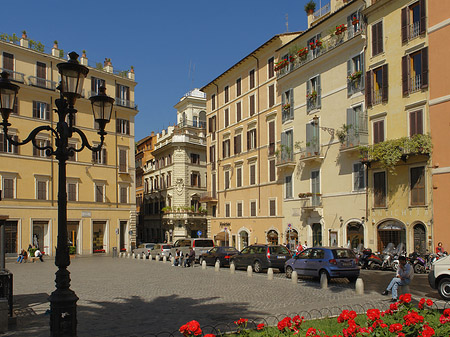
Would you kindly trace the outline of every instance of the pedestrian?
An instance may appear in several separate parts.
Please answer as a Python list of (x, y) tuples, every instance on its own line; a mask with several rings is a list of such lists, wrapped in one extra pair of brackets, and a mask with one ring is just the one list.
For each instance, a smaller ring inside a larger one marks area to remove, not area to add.
[(39, 258), (41, 262), (44, 262), (43, 258), (43, 254), (42, 253), (39, 249), (36, 249), (35, 253), (35, 257), (38, 257)]
[(299, 252), (303, 251), (303, 246), (299, 240), (299, 242), (297, 246), (296, 251)]
[(17, 261), (18, 263), (22, 263), (25, 258), (26, 258), (28, 254), (27, 251), (26, 252), (23, 248), (22, 250), (18, 257)]
[(304, 244), (302, 246), (303, 250), (304, 250), (308, 249), (307, 241), (305, 240)]
[(175, 258), (175, 260), (173, 266), (181, 266), (183, 254), (182, 253), (179, 249), (176, 249)]
[(397, 302), (398, 298), (397, 290), (399, 286), (409, 285), (412, 279), (413, 279), (414, 271), (411, 265), (407, 261), (405, 256), (399, 256), (399, 266), (397, 270), (396, 276), (392, 279), (387, 288), (382, 293), (382, 295), (387, 295), (391, 290), (392, 294), (392, 302)]
[(186, 256), (184, 263), (184, 267), (194, 266), (195, 260), (195, 252), (192, 247), (189, 248), (189, 252)]
[(442, 243), (443, 242), (439, 242), (435, 250), (436, 254), (441, 255), (444, 253), (444, 249)]

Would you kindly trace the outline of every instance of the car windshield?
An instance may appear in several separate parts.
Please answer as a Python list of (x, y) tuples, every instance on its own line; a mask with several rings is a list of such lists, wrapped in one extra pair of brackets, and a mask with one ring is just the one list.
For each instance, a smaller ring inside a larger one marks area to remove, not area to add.
[(195, 247), (213, 247), (214, 245), (213, 241), (211, 240), (195, 240)]
[(172, 247), (169, 245), (163, 245), (163, 249), (169, 249)]
[(269, 247), (270, 251), (270, 254), (290, 254), (288, 250), (288, 249), (283, 246), (271, 246)]
[(225, 247), (221, 249), (223, 250), (222, 251), (225, 253), (238, 253), (238, 250), (232, 247)]
[(342, 259), (355, 258), (355, 256), (354, 252), (348, 249), (336, 249), (332, 251), (335, 259)]
[(138, 248), (145, 248), (145, 245), (144, 244), (140, 244), (139, 246), (138, 244)]

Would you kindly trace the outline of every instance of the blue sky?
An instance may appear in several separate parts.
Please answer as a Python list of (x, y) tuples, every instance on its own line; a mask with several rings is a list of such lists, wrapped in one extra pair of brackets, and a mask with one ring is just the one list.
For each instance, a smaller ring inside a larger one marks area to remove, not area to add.
[[(173, 107), (185, 93), (196, 87), (201, 88), (274, 35), (286, 32), (286, 13), (288, 17), (289, 32), (306, 29), (307, 18), (303, 8), (307, 0), (270, 1), (266, 0), (234, 0), (160, 1), (149, 0), (133, 1), (86, 1), (24, 0), (19, 2), (10, 0), (2, 3), (3, 12), (0, 32), (21, 36), (22, 30), (26, 30), (29, 38), (43, 43), (47, 48), (51, 48), (54, 40), (59, 40), (59, 48), (69, 51), (74, 50), (80, 54), (85, 49), (90, 62), (103, 62), (105, 57), (110, 58), (115, 70), (126, 70), (134, 65), (137, 84), (135, 93), (139, 112), (136, 118), (135, 140), (142, 139), (153, 131), (159, 131), (176, 121), (176, 111)], [(322, 0), (322, 4), (329, 2)]]

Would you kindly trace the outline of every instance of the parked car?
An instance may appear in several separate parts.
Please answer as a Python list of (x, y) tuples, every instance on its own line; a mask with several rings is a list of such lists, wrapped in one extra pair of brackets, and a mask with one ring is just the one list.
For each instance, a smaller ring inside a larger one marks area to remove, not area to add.
[(285, 261), (291, 258), (291, 252), (286, 247), (279, 245), (252, 245), (245, 248), (240, 252), (230, 258), (230, 265), (234, 264), (236, 268), (247, 268), (249, 265), (253, 267), (254, 272), (259, 273), (268, 268), (276, 268), (283, 272), (285, 267)]
[(355, 253), (351, 249), (330, 247), (313, 247), (299, 253), (286, 262), (285, 269), (286, 277), (290, 278), (294, 270), (301, 276), (321, 277), (324, 273), (330, 281), (331, 278), (347, 278), (351, 282), (355, 282), (359, 275), (360, 271)]
[(158, 256), (161, 258), (165, 256), (168, 258), (170, 257), (170, 250), (172, 246), (169, 244), (161, 243), (157, 243), (150, 252), (150, 256), (152, 259), (157, 257)]
[(146, 258), (148, 258), (150, 254), (150, 252), (153, 248), (155, 245), (155, 243), (143, 243), (139, 245), (138, 244), (138, 248), (135, 248), (132, 252), (137, 255), (140, 254), (145, 254)]
[(179, 239), (173, 244), (170, 252), (170, 256), (175, 256), (177, 249), (181, 251), (184, 256), (189, 253), (189, 247), (193, 247), (195, 254), (195, 259), (197, 262), (201, 254), (205, 253), (214, 247), (214, 243), (212, 239), (202, 238), (186, 238), (184, 239)]
[(428, 276), (428, 280), (431, 287), (438, 290), (440, 296), (445, 300), (450, 301), (450, 255), (448, 256), (440, 258), (433, 263), (432, 263), (430, 272)]
[(231, 256), (239, 253), (239, 252), (236, 248), (232, 247), (228, 247), (224, 246), (226, 247), (215, 247), (211, 249), (207, 252), (200, 255), (199, 260), (199, 261), (201, 265), (203, 260), (206, 261), (207, 266), (208, 265), (215, 265), (216, 262), (219, 261), (221, 267), (224, 266), (229, 266), (229, 261)]

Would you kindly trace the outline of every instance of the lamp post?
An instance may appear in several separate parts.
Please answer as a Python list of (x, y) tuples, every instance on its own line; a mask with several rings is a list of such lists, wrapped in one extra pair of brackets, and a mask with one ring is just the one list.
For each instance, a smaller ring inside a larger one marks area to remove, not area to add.
[[(69, 61), (57, 64), (61, 79), (58, 89), (60, 93), (60, 98), (55, 100), (56, 110), (58, 120), (56, 128), (49, 126), (39, 126), (32, 130), (26, 139), (20, 142), (14, 141), (12, 137), (8, 135), (8, 128), (11, 124), (7, 121), (12, 110), (20, 87), (8, 81), (8, 72), (2, 72), (0, 82), (0, 109), (2, 116), (3, 133), (8, 142), (16, 146), (20, 146), (32, 142), (33, 146), (40, 150), (44, 150), (47, 156), (54, 155), (58, 162), (58, 231), (55, 264), (58, 268), (55, 281), (56, 289), (49, 297), (51, 311), (50, 320), (50, 326), (51, 336), (77, 336), (77, 329), (76, 304), (78, 297), (70, 288), (70, 274), (67, 268), (70, 264), (67, 228), (66, 160), (75, 153), (82, 151), (85, 147), (94, 152), (99, 152), (102, 147), (106, 133), (105, 126), (110, 121), (114, 99), (107, 96), (104, 87), (100, 88), (100, 93), (90, 98), (95, 121), (99, 124), (100, 145), (96, 146), (90, 145), (85, 134), (73, 125), (75, 115), (77, 111), (74, 107), (77, 98), (80, 98), (84, 80), (88, 73), (89, 69), (78, 62), (78, 54), (71, 51)], [(55, 149), (51, 146), (39, 146), (35, 137), (42, 131), (50, 131), (55, 139)], [(81, 139), (81, 145), (79, 149), (69, 146), (68, 141), (74, 134), (78, 134)]]

